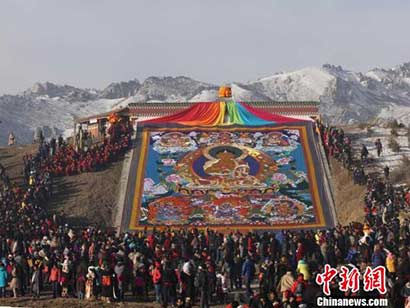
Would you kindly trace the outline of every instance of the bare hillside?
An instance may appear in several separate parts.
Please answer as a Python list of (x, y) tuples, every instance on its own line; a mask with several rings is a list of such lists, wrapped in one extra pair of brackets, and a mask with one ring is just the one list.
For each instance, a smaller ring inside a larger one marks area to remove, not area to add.
[(363, 202), (366, 191), (366, 186), (355, 185), (352, 180), (352, 176), (340, 163), (333, 159), (330, 162), (331, 168), (333, 193), (335, 202), (335, 208), (338, 221), (340, 224), (345, 225), (355, 221), (360, 222), (364, 222), (364, 217)]
[(55, 179), (53, 190), (54, 196), (48, 207), (51, 212), (55, 212), (59, 214), (65, 214), (68, 223), (72, 225), (97, 225), (110, 227), (113, 225), (112, 220), (117, 200), (122, 166), (122, 160), (111, 165), (106, 169), (102, 171), (93, 173), (85, 173), (68, 177), (63, 177)]
[(26, 145), (24, 146), (0, 147), (0, 162), (6, 169), (9, 176), (11, 180), (16, 182), (21, 183), (23, 179), (23, 156), (27, 154), (31, 154), (35, 153), (37, 149), (37, 145)]
[[(67, 223), (74, 225), (93, 225), (97, 224), (108, 227), (112, 226), (112, 219), (118, 196), (119, 182), (122, 166), (122, 160), (111, 165), (103, 171), (92, 173), (85, 173), (68, 177), (62, 177), (54, 179), (53, 192), (53, 197), (48, 207), (51, 213), (64, 214), (67, 218)], [(18, 183), (22, 183), (23, 157), (26, 154), (31, 154), (35, 153), (37, 149), (37, 145), (29, 145), (27, 146), (5, 147), (0, 149), (0, 163), (5, 167), (8, 174), (12, 180)]]

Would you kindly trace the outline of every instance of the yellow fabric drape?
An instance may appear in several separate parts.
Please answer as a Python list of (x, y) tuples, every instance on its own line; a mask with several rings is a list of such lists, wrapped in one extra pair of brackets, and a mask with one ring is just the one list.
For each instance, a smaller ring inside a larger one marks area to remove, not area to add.
[(179, 124), (195, 126), (195, 125), (202, 126), (213, 126), (223, 124), (225, 115), (225, 102), (218, 102), (206, 104), (206, 107), (198, 110), (198, 118), (190, 121), (178, 121)]

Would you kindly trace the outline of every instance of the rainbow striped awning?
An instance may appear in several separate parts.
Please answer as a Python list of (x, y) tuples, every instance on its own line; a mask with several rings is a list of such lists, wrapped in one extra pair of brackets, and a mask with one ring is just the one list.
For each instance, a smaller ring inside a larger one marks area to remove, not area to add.
[(187, 109), (177, 113), (167, 116), (144, 121), (141, 123), (150, 123), (157, 124), (161, 123), (176, 124), (191, 126), (207, 126), (230, 125), (259, 126), (272, 124), (304, 122), (304, 120), (273, 114), (256, 109), (242, 102), (200, 102)]

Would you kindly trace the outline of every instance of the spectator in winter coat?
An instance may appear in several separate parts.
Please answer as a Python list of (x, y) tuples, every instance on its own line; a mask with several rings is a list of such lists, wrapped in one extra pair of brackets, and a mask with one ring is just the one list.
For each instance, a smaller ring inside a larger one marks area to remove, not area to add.
[(384, 266), (385, 264), (385, 256), (379, 245), (377, 245), (379, 244), (375, 245), (374, 250), (372, 257), (372, 266), (375, 267), (380, 266)]
[(152, 281), (154, 286), (155, 292), (156, 301), (160, 304), (162, 301), (162, 285), (161, 287), (162, 279), (161, 266), (159, 262), (155, 262), (155, 265), (151, 272)]
[(0, 262), (0, 298), (5, 297), (6, 295), (6, 291), (8, 276), (7, 272), (2, 262)]
[(135, 288), (136, 294), (138, 299), (142, 298), (144, 294), (145, 285), (145, 281), (143, 275), (143, 274), (140, 269), (138, 269), (135, 274)]
[(295, 298), (290, 291), (285, 291), (287, 292), (283, 292), (282, 297), (282, 307), (285, 308), (297, 308), (298, 306), (298, 305), (295, 300)]
[(34, 298), (39, 298), (40, 296), (40, 292), (41, 276), (41, 272), (38, 266), (34, 265), (33, 268), (33, 273), (31, 279), (31, 286), (32, 294)]
[(286, 291), (291, 289), (295, 281), (291, 271), (287, 271), (286, 274), (281, 277), (279, 282), (277, 288), (278, 293), (281, 294)]
[(166, 308), (170, 303), (170, 305), (174, 305), (176, 300), (176, 287), (178, 279), (177, 278), (176, 273), (174, 269), (169, 262), (170, 261), (166, 261), (164, 264), (162, 275), (162, 282), (163, 304)]
[(208, 286), (209, 290), (208, 295), (209, 298), (208, 303), (211, 304), (211, 299), (213, 293), (214, 295), (216, 288), (216, 283), (217, 283), (216, 279), (216, 275), (214, 267), (211, 263), (206, 264), (208, 279)]
[(230, 278), (231, 284), (231, 288), (232, 290), (234, 286), (237, 289), (241, 289), (242, 287), (242, 282), (241, 273), (243, 262), (243, 261), (239, 254), (237, 254), (233, 259), (233, 264), (230, 270)]
[(118, 261), (114, 268), (114, 271), (116, 275), (117, 281), (118, 290), (119, 290), (118, 298), (122, 300), (124, 297), (124, 288), (125, 272), (124, 274), (125, 267), (124, 263), (120, 261)]
[(409, 206), (410, 206), (410, 189), (408, 190), (407, 190), (404, 197), (406, 205)]
[(251, 284), (254, 279), (255, 271), (255, 265), (251, 257), (248, 255), (242, 267), (242, 275), (245, 282), (246, 289), (248, 297), (252, 295)]
[(296, 300), (296, 302), (301, 303), (303, 299), (303, 294), (306, 288), (306, 281), (303, 274), (299, 274), (291, 289), (292, 294), (295, 296)]
[(382, 152), (383, 146), (381, 142), (380, 138), (378, 138), (375, 143), (375, 146), (377, 151), (377, 155), (379, 158)]
[(401, 291), (401, 296), (404, 298), (405, 302), (405, 308), (409, 308), (410, 306), (410, 281), (408, 281), (403, 287)]
[(267, 294), (271, 291), (275, 289), (276, 284), (275, 283), (275, 269), (274, 265), (271, 261), (267, 260), (262, 266), (259, 271), (261, 274), (261, 268), (265, 268), (265, 270), (262, 274), (262, 276), (260, 280), (261, 291), (263, 294)]
[(10, 132), (9, 134), (8, 143), (9, 146), (13, 146), (15, 143), (16, 142), (15, 137), (13, 133), (14, 132)]
[(194, 271), (195, 267), (192, 260), (186, 260), (183, 265), (182, 267), (181, 276), (181, 281), (183, 285), (186, 297), (191, 298), (189, 299), (194, 299), (195, 295), (195, 289), (194, 287), (195, 273)]
[(56, 266), (58, 265), (54, 263), (50, 271), (49, 282), (50, 282), (52, 286), (53, 298), (56, 298), (58, 295), (59, 297), (59, 285), (61, 277), (61, 270)]
[(83, 300), (85, 295), (85, 285), (86, 279), (83, 273), (82, 273), (77, 277), (76, 282), (76, 287), (77, 295), (78, 299)]
[(390, 297), (389, 304), (393, 307), (404, 307), (405, 300), (402, 293), (403, 287), (404, 287), (406, 282), (403, 278), (399, 276), (397, 280), (394, 281), (390, 290)]
[(308, 264), (306, 264), (305, 259), (304, 261), (303, 259), (299, 261), (297, 267), (297, 272), (301, 274), (303, 274), (303, 276), (305, 280), (309, 280), (311, 277), (311, 276)]
[(302, 259), (304, 258), (305, 254), (305, 250), (303, 245), (302, 242), (298, 242), (297, 244), (296, 257), (296, 261), (298, 262)]
[(197, 287), (200, 293), (200, 308), (208, 308), (210, 307), (209, 300), (209, 288), (208, 284), (209, 284), (207, 271), (201, 266), (199, 266), (198, 269), (195, 286)]
[(388, 273), (393, 274), (397, 273), (396, 272), (396, 259), (394, 255), (390, 252), (389, 252), (386, 259), (386, 266)]
[(93, 269), (93, 267), (89, 267), (88, 270), (88, 272), (86, 276), (85, 291), (85, 298), (87, 299), (91, 299), (94, 295), (94, 287), (96, 275)]
[(110, 303), (110, 301), (113, 295), (113, 274), (111, 270), (108, 266), (107, 264), (103, 264), (101, 268), (101, 283), (102, 289), (101, 291), (102, 299), (107, 301), (107, 303)]
[(388, 165), (387, 165), (383, 168), (383, 172), (386, 180), (390, 179), (389, 178), (390, 173), (390, 169)]
[(362, 143), (361, 156), (362, 161), (366, 159), (367, 159), (369, 153), (367, 147), (363, 144)]
[(321, 295), (322, 289), (318, 285), (314, 283), (313, 279), (312, 279), (308, 281), (307, 281), (305, 287), (306, 285), (306, 287), (303, 293), (303, 302), (308, 305), (306, 306), (309, 307), (315, 307), (317, 303), (317, 298), (320, 293)]
[(277, 266), (276, 275), (277, 273), (276, 281), (279, 281), (280, 278), (287, 273), (290, 269), (291, 268), (287, 259), (286, 256), (282, 256), (280, 259), (279, 264), (278, 262)]
[(20, 290), (21, 286), (20, 274), (19, 276), (19, 274), (17, 265), (14, 263), (13, 262), (11, 273), (11, 277), (10, 288), (12, 289), (13, 293), (13, 297), (16, 298), (17, 296), (17, 290)]

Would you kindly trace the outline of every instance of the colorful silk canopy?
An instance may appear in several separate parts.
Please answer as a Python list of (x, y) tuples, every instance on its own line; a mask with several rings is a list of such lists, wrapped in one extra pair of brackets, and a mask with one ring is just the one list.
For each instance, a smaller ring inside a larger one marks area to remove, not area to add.
[(197, 103), (185, 110), (171, 115), (144, 121), (142, 123), (171, 123), (192, 126), (206, 126), (229, 125), (260, 126), (264, 125), (286, 123), (303, 122), (304, 120), (297, 119), (279, 115), (259, 110), (241, 102), (203, 102), (201, 103)]

